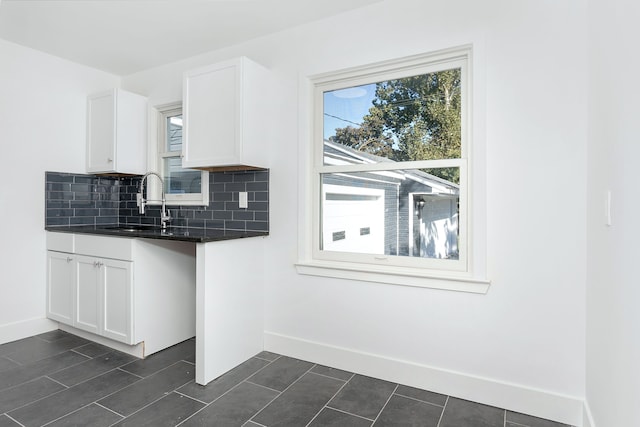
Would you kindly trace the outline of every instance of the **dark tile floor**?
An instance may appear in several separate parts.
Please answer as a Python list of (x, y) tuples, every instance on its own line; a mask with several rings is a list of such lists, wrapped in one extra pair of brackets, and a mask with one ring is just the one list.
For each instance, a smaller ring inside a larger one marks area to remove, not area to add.
[(189, 340), (141, 360), (61, 331), (55, 331), (0, 345), (0, 427), (19, 426), (83, 427), (132, 426), (294, 426), (338, 426), (342, 427), (381, 426), (488, 427), (557, 427), (561, 424), (406, 386), (343, 371), (267, 352), (260, 353), (204, 387), (194, 383), (194, 364), (195, 340)]

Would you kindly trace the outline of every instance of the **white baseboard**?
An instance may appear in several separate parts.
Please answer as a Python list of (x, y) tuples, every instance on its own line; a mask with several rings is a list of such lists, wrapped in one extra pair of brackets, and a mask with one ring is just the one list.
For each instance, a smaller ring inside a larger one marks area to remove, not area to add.
[(329, 345), (266, 331), (264, 337), (264, 350), (369, 376), (477, 402), (576, 426), (583, 426), (584, 403), (583, 399), (496, 380), (386, 357), (346, 348)]
[(1, 325), (0, 326), (0, 344), (10, 342), (58, 329), (58, 323), (46, 318), (35, 318), (17, 322)]
[(589, 405), (587, 401), (584, 402), (583, 411), (583, 422), (582, 427), (596, 427), (596, 424), (593, 418)]

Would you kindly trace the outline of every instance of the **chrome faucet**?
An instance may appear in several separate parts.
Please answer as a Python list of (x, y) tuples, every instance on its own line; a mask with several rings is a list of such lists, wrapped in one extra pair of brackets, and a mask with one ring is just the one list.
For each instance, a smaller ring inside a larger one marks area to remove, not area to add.
[(161, 187), (161, 195), (162, 193), (161, 202), (161, 226), (164, 231), (167, 227), (167, 223), (172, 219), (166, 208), (166, 198), (164, 188), (164, 182), (161, 176), (154, 172), (147, 172), (143, 177), (140, 182), (139, 193), (137, 193), (137, 204), (139, 208), (139, 213), (144, 215), (145, 211), (145, 207), (150, 200), (146, 200), (144, 197), (144, 190), (145, 182), (150, 175), (154, 175), (159, 179)]

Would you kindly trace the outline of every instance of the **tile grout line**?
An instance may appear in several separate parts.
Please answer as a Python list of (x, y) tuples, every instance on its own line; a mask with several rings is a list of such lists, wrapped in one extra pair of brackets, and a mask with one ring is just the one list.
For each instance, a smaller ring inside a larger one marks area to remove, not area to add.
[[(295, 384), (303, 377), (313, 369), (316, 365), (314, 362), (311, 367), (308, 369), (294, 381), (290, 384), (262, 408), (253, 415), (248, 421), (256, 422), (252, 419), (260, 414), (264, 409), (272, 403), (289, 389)], [(259, 384), (255, 384), (249, 381), (245, 380), (247, 382), (255, 385), (260, 386)], [(293, 358), (293, 359), (306, 362), (300, 359)], [(264, 387), (267, 388), (269, 387)]]
[[(252, 357), (255, 358), (266, 361), (270, 363), (271, 363), (278, 359), (282, 357), (281, 355), (277, 355), (276, 359), (270, 360), (263, 357), (258, 356), (260, 355), (256, 355)], [(276, 353), (271, 353), (274, 354)], [(258, 354), (260, 354), (259, 352)]]
[[(183, 392), (178, 391), (178, 389), (177, 389), (173, 391), (173, 392), (181, 396), (183, 396), (190, 399), (203, 404), (205, 406), (209, 405), (208, 404), (207, 402), (203, 401), (188, 395), (183, 393)], [(184, 384), (186, 385), (180, 386), (183, 387), (188, 384)]]
[[(97, 400), (95, 403), (100, 406), (114, 413), (123, 417), (123, 419), (116, 422), (116, 424), (138, 413), (175, 392), (175, 393), (183, 396), (192, 400), (197, 401), (197, 400), (181, 394), (176, 392), (176, 389), (167, 392), (163, 392), (163, 395), (133, 412), (126, 416), (98, 403)], [(187, 384), (185, 383), (177, 387), (181, 387)], [(125, 387), (126, 388), (129, 386)], [(199, 402), (202, 403), (204, 402)]]
[(86, 408), (96, 402), (91, 402), (81, 407), (76, 409), (61, 416), (55, 419), (49, 421), (42, 425), (41, 427), (43, 427), (51, 424), (68, 416), (78, 412), (81, 410)]
[[(22, 366), (26, 366), (29, 364), (27, 363), (22, 363), (16, 360), (11, 358), (10, 355), (14, 353), (9, 353), (2, 356), (2, 357), (12, 362), (17, 364), (22, 367)], [(34, 361), (30, 363), (37, 362), (38, 361)], [(45, 359), (41, 359), (39, 360), (43, 360)]]
[(63, 392), (71, 388), (67, 386), (52, 379), (45, 375), (38, 377), (33, 379), (16, 385), (3, 390), (1, 391), (7, 391), (13, 388), (21, 386), (37, 380), (42, 378), (46, 378), (63, 386), (64, 388), (60, 390), (54, 392), (30, 402), (24, 404), (20, 406), (13, 408), (3, 414), (8, 416), (9, 412), (13, 412), (14, 411), (36, 403), (50, 397)]
[[(6, 419), (16, 423), (16, 427), (25, 425), (9, 415), (9, 412), (35, 404), (40, 401), (59, 394), (95, 379), (101, 376), (118, 371), (132, 376), (129, 379), (133, 382), (107, 395), (101, 397), (93, 402), (89, 402), (53, 420), (48, 421), (42, 426), (47, 426), (55, 424), (72, 415), (77, 418), (77, 412), (90, 410), (87, 408), (100, 408), (121, 418), (113, 424), (109, 424), (112, 426), (121, 422), (125, 422), (131, 417), (155, 404), (174, 392), (178, 396), (188, 398), (193, 406), (195, 401), (204, 406), (182, 420), (176, 419), (176, 425), (181, 425), (202, 410), (218, 401), (241, 385), (245, 382), (252, 385), (275, 393), (275, 397), (271, 399), (268, 403), (258, 410), (248, 419), (244, 421), (243, 426), (248, 427), (254, 426), (259, 427), (268, 427), (254, 421), (254, 418), (277, 400), (286, 392), (290, 392), (290, 395), (298, 394), (290, 391), (296, 383), (301, 381), (307, 374), (311, 374), (334, 381), (339, 381), (343, 382), (338, 389), (319, 410), (318, 409), (305, 426), (309, 426), (314, 423), (321, 413), (326, 410), (331, 410), (371, 422), (370, 426), (377, 422), (388, 406), (391, 399), (395, 396), (441, 408), (441, 413), (438, 421), (436, 427), (444, 427), (451, 419), (443, 417), (452, 400), (452, 396), (445, 396), (445, 403), (441, 405), (403, 394), (400, 388), (400, 384), (396, 383), (395, 388), (378, 413), (374, 420), (331, 407), (330, 403), (357, 374), (351, 372), (349, 379), (339, 378), (319, 372), (312, 371), (323, 365), (312, 364), (311, 368), (305, 371), (290, 384), (281, 391), (250, 381), (251, 378), (285, 356), (274, 353), (276, 359), (270, 360), (262, 357), (254, 356), (255, 361), (253, 365), (264, 363), (266, 364), (254, 372), (248, 372), (242, 375), (238, 375), (239, 378), (230, 383), (238, 382), (225, 392), (212, 401), (208, 403), (199, 400), (189, 395), (178, 391), (178, 389), (184, 387), (194, 380), (192, 379), (183, 384), (173, 387), (167, 392), (127, 416), (118, 413), (113, 410), (98, 403), (98, 400), (104, 399), (127, 388), (132, 386), (140, 381), (153, 376), (170, 367), (183, 361), (186, 366), (192, 367), (193, 363), (183, 359), (177, 361), (164, 368), (158, 370), (147, 376), (142, 376), (126, 370), (125, 367), (133, 362), (123, 362), (97, 375), (93, 372), (84, 372), (92, 376), (81, 381), (76, 384), (67, 385), (51, 377), (51, 376), (63, 371), (68, 370), (73, 374), (73, 368), (77, 369), (83, 365), (90, 361), (97, 361), (107, 353), (103, 353), (93, 356), (81, 353), (78, 349), (87, 344), (83, 344), (82, 346), (71, 348), (55, 354), (24, 365), (18, 361), (14, 361), (5, 355), (0, 357), (6, 360), (16, 364), (9, 369), (20, 369), (32, 365), (36, 362), (43, 361), (67, 353), (68, 357), (62, 359), (66, 364), (76, 359), (81, 359), (80, 361), (61, 368), (57, 368), (56, 364), (51, 365), (47, 364), (42, 366), (47, 366), (47, 372), (5, 389), (5, 391), (9, 391), (24, 384), (35, 381), (50, 381), (50, 386), (57, 384), (63, 388), (38, 399), (0, 414), (0, 416), (4, 415)], [(509, 410), (502, 408), (498, 408), (503, 411), (503, 427), (511, 426), (516, 427), (531, 427), (529, 422), (525, 421), (526, 424), (514, 421), (510, 421)], [(55, 344), (57, 340), (49, 342), (38, 337), (38, 339), (48, 344)], [(35, 365), (33, 368), (29, 367), (34, 373)], [(67, 360), (70, 356), (72, 360)], [(567, 425), (567, 427), (576, 427), (572, 426)], [(450, 409), (450, 417), (452, 413)], [(8, 353), (12, 355), (15, 353)]]
[[(52, 423), (76, 412), (89, 406), (94, 403), (126, 419), (124, 415), (118, 413), (98, 403), (98, 401), (108, 397), (122, 390), (123, 390), (145, 378), (130, 372), (124, 370), (119, 366), (84, 380), (72, 386), (65, 386), (66, 388), (58, 391), (21, 407), (24, 407), (65, 391), (103, 375), (116, 371), (120, 371), (138, 378), (140, 379), (107, 395), (101, 397), (97, 400), (65, 414), (57, 418), (46, 423), (45, 426)], [(70, 367), (76, 366), (96, 358), (89, 358), (89, 359), (74, 365), (55, 371), (49, 375), (61, 371)], [(43, 375), (37, 378), (46, 377), (57, 383), (58, 382), (48, 377), (48, 375)], [(152, 376), (166, 368), (164, 368), (149, 376)], [(167, 367), (173, 366), (173, 364)], [(60, 384), (64, 386), (61, 382)]]
[[(346, 381), (342, 385), (327, 401), (323, 406), (312, 418), (305, 426), (309, 426), (319, 415), (324, 409), (328, 407), (328, 405), (343, 389), (355, 375), (356, 374), (352, 374), (350, 378)], [(337, 380), (336, 378), (328, 377), (324, 375), (319, 374), (315, 374), (325, 377), (330, 378)], [(318, 366), (319, 365), (315, 364), (314, 367)]]
[(369, 421), (373, 423), (375, 419), (367, 418), (367, 417), (356, 414), (340, 409), (330, 406), (327, 402), (327, 405), (325, 405), (325, 408), (328, 409), (345, 414), (352, 416)]
[[(119, 413), (103, 405), (98, 403), (99, 400), (102, 400), (112, 395), (128, 388), (136, 384), (140, 382), (136, 381), (106, 396), (99, 398), (95, 403), (102, 407), (109, 410), (114, 413), (121, 416), (125, 419), (160, 400), (170, 394), (178, 388), (182, 387), (192, 380), (186, 382), (167, 392), (163, 392), (163, 394), (158, 398), (140, 408), (127, 416)], [(188, 363), (183, 360), (179, 360), (174, 363), (146, 377), (139, 377), (143, 380), (152, 377), (157, 374), (164, 370), (169, 368), (181, 362)], [(138, 377), (138, 375), (116, 368), (128, 374)]]
[[(99, 401), (97, 401), (93, 402), (93, 404), (106, 410), (117, 415), (122, 417), (122, 419), (126, 419), (126, 417), (124, 415), (117, 412), (99, 403), (97, 402)], [(119, 420), (118, 422), (119, 422), (123, 420)]]
[(447, 396), (445, 403), (446, 404), (442, 407), (442, 411), (436, 427), (441, 427), (441, 423), (443, 418), (446, 407), (449, 401), (449, 396)]
[[(111, 372), (120, 369), (120, 367), (115, 367), (104, 372), (90, 377), (83, 380), (75, 384), (68, 386), (50, 377), (52, 375), (67, 369), (73, 368), (92, 360), (96, 359), (94, 358), (90, 358), (81, 362), (58, 370), (39, 377), (38, 378), (46, 377), (47, 378), (66, 387), (66, 389), (70, 389), (74, 387), (92, 380), (100, 376)], [(137, 376), (137, 375), (124, 371), (125, 373)], [(56, 394), (65, 390), (61, 390), (52, 394)], [(96, 356), (96, 358), (99, 357), (101, 356)], [(89, 356), (81, 355), (87, 357)]]
[[(21, 352), (19, 350), (15, 351), (4, 354), (0, 357), (3, 357), (22, 366), (28, 366), (29, 364), (39, 362), (62, 354), (68, 352), (74, 352), (80, 354), (89, 359), (93, 359), (90, 357), (74, 351), (77, 348), (81, 347), (90, 343), (90, 341), (86, 340), (87, 342), (83, 343), (74, 347), (67, 348), (63, 350), (58, 350), (58, 352), (53, 354), (49, 354), (39, 359), (36, 359), (25, 362), (23, 362), (13, 359), (10, 356), (13, 354)], [(54, 344), (55, 342), (65, 338), (66, 337), (53, 341), (48, 341), (36, 336), (31, 337), (36, 339), (43, 343), (50, 345)]]
[(347, 382), (352, 378), (354, 374), (347, 380), (342, 379), (319, 373), (311, 371), (310, 373), (316, 375), (327, 378), (336, 380), (341, 381), (346, 383)]
[(442, 408), (445, 406), (430, 402), (416, 398), (409, 396), (404, 395), (399, 393), (393, 393), (397, 396), (405, 398), (419, 402), (424, 403), (441, 408)]
[[(100, 404), (96, 401), (95, 404), (116, 414), (122, 416), (123, 418), (112, 425), (116, 424), (132, 416), (137, 413), (161, 400), (171, 394), (174, 393), (194, 401), (201, 403), (206, 407), (206, 403), (198, 400), (187, 395), (178, 392), (177, 390), (182, 387), (194, 380), (190, 380), (185, 383), (179, 385), (173, 389), (167, 392), (164, 392), (162, 396), (145, 405), (127, 416), (125, 416), (107, 407)], [(151, 377), (155, 375), (163, 370), (168, 368), (178, 363), (183, 362), (188, 364), (193, 365), (193, 364), (183, 359), (181, 359), (161, 370), (155, 372), (147, 377), (140, 377), (143, 379)], [(134, 384), (138, 382), (138, 381), (129, 385), (119, 390), (123, 390)], [(139, 376), (128, 371), (122, 371), (135, 376)]]
[(276, 390), (253, 383), (245, 380), (240, 383), (233, 388), (237, 388), (240, 384), (245, 383), (252, 384), (256, 386), (262, 387), (269, 390), (276, 391), (277, 393), (274, 397), (247, 420), (242, 424), (244, 424), (248, 423), (250, 421), (256, 424), (261, 425), (263, 425), (254, 421), (253, 422), (253, 418), (261, 412), (268, 406), (272, 403), (279, 397), (281, 396), (283, 392), (279, 392)]
[[(134, 384), (138, 383), (140, 381), (138, 380), (106, 395), (101, 397), (87, 405), (83, 406), (83, 408), (88, 406), (94, 403), (119, 415), (125, 418), (123, 415), (116, 412), (98, 403), (98, 401), (104, 399), (113, 395), (129, 387)], [(129, 373), (130, 372), (122, 371), (119, 367), (110, 370), (100, 375), (104, 375), (111, 372), (119, 370), (122, 372), (138, 377), (137, 375)], [(64, 415), (66, 416), (77, 411), (73, 411)], [(90, 380), (87, 380), (77, 384), (81, 384)], [(92, 379), (101, 376), (99, 375), (92, 378)], [(62, 418), (64, 417), (59, 417)]]
[(379, 412), (374, 420), (374, 425), (386, 407), (393, 396), (397, 390), (400, 384), (396, 383), (396, 387), (395, 387), (393, 392), (390, 394), (385, 403)]
[(21, 423), (12, 417), (7, 413), (3, 414), (8, 418), (13, 421), (17, 424), (22, 427), (25, 427), (24, 424)]
[[(51, 375), (61, 371), (72, 367), (76, 367), (81, 364), (85, 363), (90, 360), (93, 360), (90, 357), (83, 355), (80, 354), (81, 356), (86, 357), (86, 359), (79, 362), (65, 367), (52, 372), (49, 372), (45, 375)], [(80, 353), (73, 352), (72, 350), (67, 350), (68, 352), (72, 352), (76, 354)], [(59, 353), (58, 355), (65, 353), (63, 352), (64, 353)], [(45, 359), (41, 359), (41, 360), (45, 360), (46, 358)], [(26, 366), (28, 365), (24, 365), (22, 366)], [(55, 356), (50, 356), (53, 357)]]
[(282, 356), (278, 356), (278, 357), (244, 379), (242, 380), (225, 392), (212, 401), (207, 404), (192, 414), (188, 417), (187, 417), (174, 427), (177, 427), (183, 424), (196, 415), (229, 393), (240, 385), (244, 382), (249, 382), (248, 379), (264, 369), (280, 358)]
[(125, 373), (136, 377), (142, 380), (156, 374), (157, 372), (161, 372), (159, 371), (155, 372), (147, 377), (141, 376), (137, 374), (131, 372), (124, 369), (123, 370), (123, 366), (119, 366), (121, 367), (114, 368), (113, 370), (118, 370)]
[(246, 379), (242, 381), (255, 386), (271, 391), (278, 393), (282, 393), (283, 392), (276, 389), (275, 389), (253, 382), (248, 379)]
[[(62, 391), (70, 388), (73, 386), (69, 386), (55, 379), (50, 377), (47, 375), (43, 375), (43, 376), (39, 378), (45, 378), (49, 380), (58, 384), (62, 385), (64, 388), (63, 390), (59, 390)], [(52, 394), (54, 394), (53, 392)]]
[(103, 355), (109, 353), (107, 352), (92, 357), (79, 351), (75, 348), (68, 350), (74, 353), (78, 354), (82, 356), (90, 358), (88, 359), (91, 360), (92, 360)]

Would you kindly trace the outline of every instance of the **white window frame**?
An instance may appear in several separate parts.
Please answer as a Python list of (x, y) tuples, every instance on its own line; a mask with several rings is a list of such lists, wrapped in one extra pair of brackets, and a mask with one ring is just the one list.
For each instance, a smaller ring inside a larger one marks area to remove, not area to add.
[[(154, 107), (152, 115), (149, 145), (149, 164), (154, 166), (151, 170), (156, 172), (164, 178), (163, 158), (168, 156), (165, 150), (166, 138), (166, 117), (170, 116), (182, 111), (182, 102), (178, 102)], [(201, 171), (201, 193), (177, 194), (165, 193), (166, 205), (171, 206), (207, 206), (209, 203), (209, 171)], [(158, 205), (161, 198), (160, 187), (157, 180), (148, 179), (148, 188), (153, 199), (149, 204)]]
[[(485, 218), (481, 214), (473, 215), (471, 197), (473, 160), (471, 154), (473, 96), (472, 47), (467, 45), (460, 47), (317, 75), (301, 79), (301, 105), (311, 105), (309, 115), (301, 119), (301, 129), (310, 129), (310, 133), (301, 130), (301, 138), (310, 142), (307, 150), (301, 150), (301, 169), (308, 171), (301, 196), (299, 261), (296, 265), (297, 271), (302, 274), (411, 286), (416, 286), (482, 293), (487, 293), (489, 285), (484, 265), (486, 261), (486, 254), (478, 240), (474, 240), (474, 231), (483, 225)], [(342, 173), (366, 171), (387, 171), (435, 167), (457, 167), (460, 171), (460, 255), (458, 260), (449, 260), (339, 252), (320, 250), (321, 222), (321, 174), (326, 173)], [(460, 159), (431, 160), (393, 163), (389, 162), (351, 165), (324, 165), (323, 117), (323, 92), (389, 80), (461, 67), (462, 103), (462, 146)], [(474, 191), (479, 187), (484, 194), (484, 185), (473, 186)], [(482, 241), (485, 233), (477, 233)]]

